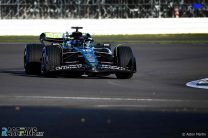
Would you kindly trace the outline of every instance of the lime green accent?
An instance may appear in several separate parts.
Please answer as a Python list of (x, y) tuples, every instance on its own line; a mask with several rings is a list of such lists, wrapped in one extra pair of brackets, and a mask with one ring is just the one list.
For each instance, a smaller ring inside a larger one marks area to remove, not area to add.
[(56, 33), (46, 32), (45, 34), (46, 38), (63, 38), (63, 33)]
[(19, 135), (17, 136), (24, 136), (25, 128), (24, 127), (20, 127), (19, 130)]

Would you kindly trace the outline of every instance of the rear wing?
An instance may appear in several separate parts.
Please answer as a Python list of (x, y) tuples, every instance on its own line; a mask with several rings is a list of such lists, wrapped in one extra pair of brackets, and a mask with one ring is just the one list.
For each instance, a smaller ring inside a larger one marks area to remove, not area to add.
[(42, 33), (40, 36), (40, 40), (42, 44), (44, 42), (42, 41), (53, 42), (62, 43), (64, 40), (66, 34), (64, 33), (58, 33), (48, 32), (44, 32), (46, 33)]
[(82, 27), (72, 27), (72, 29), (76, 29), (76, 32), (68, 33), (69, 32), (64, 33), (50, 32), (45, 32), (40, 35), (40, 39), (39, 37), (41, 43), (44, 43), (44, 41), (48, 42), (59, 43), (63, 43), (65, 40), (81, 38), (89, 40), (92, 40), (91, 35), (88, 33), (84, 33), (78, 32), (78, 29), (82, 29)]
[[(40, 40), (42, 44), (44, 42), (42, 41), (54, 42), (61, 43), (63, 42), (65, 38), (70, 38), (71, 36), (72, 35), (73, 37), (73, 34), (70, 34), (68, 32), (64, 33), (59, 33), (49, 32), (45, 32), (40, 35)], [(83, 29), (83, 27), (71, 27), (72, 29), (76, 29), (76, 31), (72, 33), (76, 33), (79, 34), (77, 33), (82, 34), (77, 30), (82, 29)]]

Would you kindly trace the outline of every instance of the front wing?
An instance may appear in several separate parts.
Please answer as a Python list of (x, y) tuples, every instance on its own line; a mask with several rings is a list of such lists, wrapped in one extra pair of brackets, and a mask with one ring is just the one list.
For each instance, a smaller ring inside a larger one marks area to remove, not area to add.
[(110, 73), (125, 72), (133, 72), (127, 68), (121, 67), (114, 65), (107, 65), (103, 64), (99, 65), (95, 68), (92, 68), (86, 65), (80, 64), (71, 64), (67, 65), (64, 65), (55, 67), (54, 69), (50, 70), (50, 72), (80, 72), (95, 73)]

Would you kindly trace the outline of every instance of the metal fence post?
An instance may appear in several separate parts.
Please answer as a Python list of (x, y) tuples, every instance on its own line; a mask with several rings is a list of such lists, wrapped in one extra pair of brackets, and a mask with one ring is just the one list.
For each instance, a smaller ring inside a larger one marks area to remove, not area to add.
[(20, 8), (19, 10), (20, 7), (19, 3), (20, 5), (19, 0), (17, 0), (17, 17), (19, 20), (19, 14)]
[(0, 1), (0, 17), (2, 20), (2, 13), (1, 6), (2, 8), (1, 0)]
[(61, 11), (61, 18), (65, 18), (63, 16), (63, 2), (64, 1), (60, 0), (61, 2), (60, 13)]

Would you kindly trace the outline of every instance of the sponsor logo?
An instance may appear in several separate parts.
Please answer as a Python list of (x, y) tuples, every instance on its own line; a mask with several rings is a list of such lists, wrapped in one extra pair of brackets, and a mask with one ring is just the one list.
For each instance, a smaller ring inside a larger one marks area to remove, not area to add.
[(69, 65), (56, 67), (55, 70), (58, 70), (56, 71), (61, 70), (74, 69), (81, 68), (82, 66), (82, 64), (76, 64), (74, 65)]
[(44, 132), (38, 132), (38, 131), (37, 127), (2, 127), (2, 131), (1, 135), (2, 137), (13, 136), (43, 136), (44, 134)]

